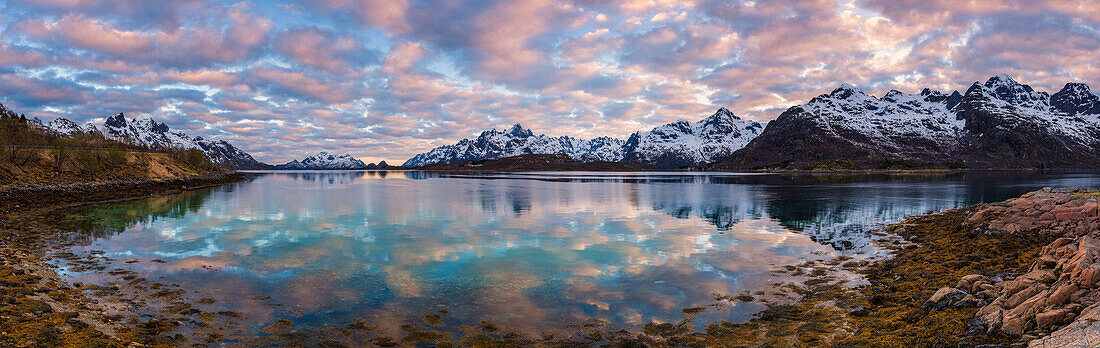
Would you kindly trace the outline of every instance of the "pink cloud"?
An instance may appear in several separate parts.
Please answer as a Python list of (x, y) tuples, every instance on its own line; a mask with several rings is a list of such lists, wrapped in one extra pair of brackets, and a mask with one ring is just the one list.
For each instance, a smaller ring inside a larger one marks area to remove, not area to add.
[(482, 59), (478, 70), (479, 74), (487, 78), (514, 81), (528, 77), (532, 72), (531, 67), (538, 64), (546, 64), (547, 54), (530, 46), (532, 39), (558, 25), (577, 25), (581, 23), (569, 19), (582, 20), (571, 6), (558, 3), (548, 0), (537, 0), (524, 2), (502, 2), (493, 6), (475, 20), (477, 29), (472, 38), (474, 47)]
[(264, 83), (273, 84), (282, 88), (300, 93), (325, 102), (338, 102), (345, 101), (351, 98), (350, 92), (343, 86), (329, 82), (320, 81), (304, 73), (300, 72), (267, 68), (259, 68), (250, 73), (259, 78)]
[(193, 70), (189, 71), (174, 71), (166, 73), (166, 77), (172, 80), (197, 85), (210, 85), (224, 88), (236, 84), (239, 79), (235, 74), (217, 70)]
[(344, 58), (358, 48), (355, 40), (347, 37), (334, 37), (333, 35), (324, 33), (314, 28), (301, 28), (282, 33), (276, 40), (276, 47), (280, 52), (294, 60), (312, 67), (331, 72), (345, 72), (352, 69)]
[(79, 15), (69, 14), (54, 22), (25, 21), (18, 24), (24, 31), (34, 36), (43, 37), (49, 35), (55, 35), (68, 43), (78, 47), (97, 50), (119, 54), (132, 54), (146, 52), (152, 49), (155, 44), (153, 37), (146, 33), (116, 29), (112, 23), (89, 18)]

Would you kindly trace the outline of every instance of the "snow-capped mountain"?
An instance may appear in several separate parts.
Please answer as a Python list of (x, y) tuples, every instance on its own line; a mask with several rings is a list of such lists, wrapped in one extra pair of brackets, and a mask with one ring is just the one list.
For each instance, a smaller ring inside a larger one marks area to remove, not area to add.
[(166, 124), (157, 122), (151, 118), (145, 117), (133, 119), (127, 119), (122, 112), (106, 119), (103, 124), (88, 123), (84, 125), (79, 125), (67, 119), (62, 118), (54, 119), (44, 126), (49, 129), (63, 135), (69, 135), (78, 132), (96, 132), (101, 134), (106, 138), (156, 149), (180, 148), (189, 149), (199, 149), (215, 164), (224, 167), (236, 169), (262, 169), (270, 166), (257, 161), (250, 155), (223, 140), (210, 140), (199, 137), (191, 137), (184, 133), (171, 130)]
[(696, 166), (721, 160), (747, 144), (763, 131), (764, 126), (758, 122), (741, 119), (725, 108), (721, 108), (713, 115), (694, 123), (683, 120), (657, 127), (653, 130), (633, 133), (624, 145), (623, 160), (652, 164), (662, 168), (676, 168), (684, 166)]
[(495, 129), (483, 132), (476, 138), (462, 140), (456, 144), (437, 147), (425, 153), (418, 154), (404, 163), (403, 167), (415, 167), (439, 163), (446, 163), (463, 160), (473, 160), (492, 159), (529, 154), (562, 154), (582, 162), (605, 161), (621, 161), (623, 140), (607, 137), (603, 137), (587, 140), (566, 136), (552, 137), (545, 135), (535, 135), (531, 130), (523, 128), (519, 123), (509, 129), (502, 132)]
[(283, 164), (274, 166), (277, 169), (313, 170), (320, 169), (362, 169), (367, 167), (365, 163), (347, 154), (339, 155), (323, 151), (315, 155), (310, 156), (300, 161), (296, 160)]
[(984, 83), (975, 82), (963, 93), (946, 94), (926, 89), (915, 95), (892, 90), (879, 99), (851, 86), (843, 85), (829, 93), (814, 98), (807, 103), (789, 108), (766, 127), (761, 135), (718, 165), (716, 169), (792, 168), (839, 159), (849, 160), (861, 168), (888, 167), (901, 162), (917, 166), (988, 168), (1086, 168), (1100, 163), (1100, 99), (1084, 84), (1070, 83), (1053, 95), (1037, 91), (1002, 74), (990, 78)]

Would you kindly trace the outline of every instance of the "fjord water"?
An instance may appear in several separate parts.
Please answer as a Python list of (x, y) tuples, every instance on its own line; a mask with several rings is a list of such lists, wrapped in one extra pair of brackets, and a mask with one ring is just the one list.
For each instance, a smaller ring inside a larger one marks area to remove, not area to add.
[[(315, 171), (250, 173), (246, 182), (135, 201), (93, 206), (65, 212), (57, 216), (85, 235), (76, 252), (103, 251), (117, 266), (158, 282), (180, 284), (192, 298), (214, 298), (202, 310), (239, 312), (254, 329), (283, 318), (310, 327), (341, 326), (358, 317), (390, 330), (446, 307), (445, 322), (460, 325), (489, 320), (532, 333), (567, 323), (599, 318), (626, 327), (681, 319), (682, 309), (712, 303), (714, 294), (735, 295), (764, 288), (778, 265), (796, 264), (805, 259), (869, 251), (869, 231), (883, 223), (900, 221), (903, 217), (1005, 199), (1047, 186), (1100, 187), (1100, 176), (1085, 173), (983, 172), (947, 174), (851, 175), (676, 173), (559, 173), (449, 174), (418, 172)], [(742, 321), (761, 308), (757, 303), (743, 303), (698, 319)], [(73, 281), (104, 282), (96, 273), (68, 272)]]

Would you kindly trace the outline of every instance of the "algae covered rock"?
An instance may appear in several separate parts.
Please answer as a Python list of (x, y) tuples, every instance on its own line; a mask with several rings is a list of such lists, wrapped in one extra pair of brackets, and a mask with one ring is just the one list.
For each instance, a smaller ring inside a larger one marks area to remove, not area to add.
[(922, 307), (935, 309), (936, 310), (941, 310), (952, 306), (957, 302), (969, 295), (965, 292), (956, 288), (948, 287), (942, 287), (935, 292), (924, 304)]

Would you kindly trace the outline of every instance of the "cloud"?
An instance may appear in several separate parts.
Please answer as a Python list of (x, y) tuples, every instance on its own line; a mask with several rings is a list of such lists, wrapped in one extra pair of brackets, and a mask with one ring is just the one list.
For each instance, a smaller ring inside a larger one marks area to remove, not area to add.
[(355, 39), (312, 27), (289, 29), (280, 34), (276, 41), (275, 48), (285, 56), (298, 62), (314, 68), (333, 73), (353, 73), (353, 65), (364, 65), (371, 62), (366, 57), (360, 54), (361, 46)]
[(155, 39), (149, 34), (133, 31), (122, 30), (114, 28), (114, 24), (78, 15), (66, 15), (57, 21), (49, 22), (28, 21), (20, 23), (21, 29), (32, 36), (39, 37), (53, 36), (70, 45), (81, 48), (96, 50), (121, 55), (140, 54), (150, 51), (155, 45)]
[(1100, 77), (1094, 56), (1100, 47), (1100, 9), (1074, 0), (1028, 1), (806, 1), (632, 0), (628, 1), (296, 0), (277, 3), (200, 1), (46, 0), (7, 2), (0, 27), (0, 101), (30, 115), (67, 117), (82, 122), (118, 112), (156, 117), (196, 135), (226, 139), (266, 161), (281, 162), (323, 149), (396, 162), (432, 147), (519, 122), (551, 135), (617, 136), (680, 119), (698, 120), (724, 105), (742, 117), (764, 121), (845, 81), (880, 95), (891, 89), (913, 92), (923, 86), (948, 91), (1004, 71), (1041, 90), (1055, 90), (1068, 81), (1095, 83)]

